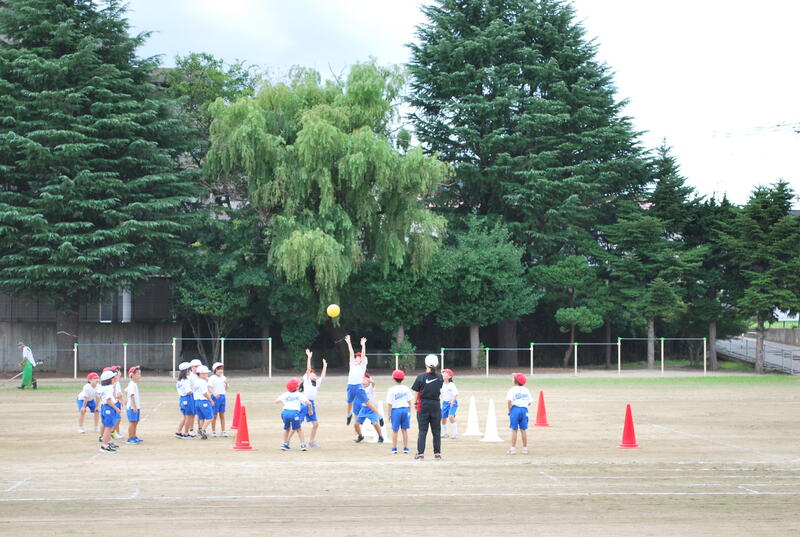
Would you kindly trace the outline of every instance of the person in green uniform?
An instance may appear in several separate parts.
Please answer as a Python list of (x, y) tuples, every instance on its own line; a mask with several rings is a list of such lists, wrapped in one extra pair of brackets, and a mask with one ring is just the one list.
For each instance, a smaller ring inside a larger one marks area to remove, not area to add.
[(20, 365), (23, 369), (21, 386), (17, 387), (20, 389), (30, 386), (35, 390), (37, 387), (36, 379), (33, 378), (33, 368), (35, 367), (36, 363), (30, 348), (20, 341), (18, 344), (18, 348), (22, 353), (22, 359)]

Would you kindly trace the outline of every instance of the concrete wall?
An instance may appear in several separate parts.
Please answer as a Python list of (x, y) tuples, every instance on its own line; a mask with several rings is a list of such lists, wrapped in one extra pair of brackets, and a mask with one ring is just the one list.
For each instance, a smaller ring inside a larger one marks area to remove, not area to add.
[(768, 341), (790, 345), (795, 345), (800, 346), (800, 331), (796, 328), (771, 328), (766, 331), (765, 339)]
[[(122, 343), (128, 342), (128, 365), (141, 365), (148, 370), (170, 370), (172, 366), (172, 338), (181, 337), (181, 324), (172, 322), (154, 323), (81, 323), (79, 327), (79, 371), (96, 371), (108, 365), (123, 365), (124, 351)], [(40, 368), (44, 371), (55, 371), (56, 347), (56, 324), (46, 322), (30, 323), (0, 322), (0, 372), (18, 372), (21, 355), (17, 347), (17, 342), (22, 341), (31, 347), (35, 358), (47, 362)], [(179, 357), (181, 349), (178, 345)]]

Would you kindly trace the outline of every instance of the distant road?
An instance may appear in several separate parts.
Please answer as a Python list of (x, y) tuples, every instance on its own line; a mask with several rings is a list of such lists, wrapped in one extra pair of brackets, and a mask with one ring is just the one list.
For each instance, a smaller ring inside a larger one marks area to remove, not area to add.
[[(791, 374), (800, 374), (800, 347), (770, 342), (765, 342), (765, 369), (779, 371)], [(739, 337), (717, 341), (717, 353), (752, 363), (755, 363), (756, 345), (756, 339), (747, 337)]]

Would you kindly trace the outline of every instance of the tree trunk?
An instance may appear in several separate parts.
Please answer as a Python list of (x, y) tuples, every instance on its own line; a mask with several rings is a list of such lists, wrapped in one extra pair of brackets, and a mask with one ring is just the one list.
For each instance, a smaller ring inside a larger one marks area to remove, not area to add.
[(708, 354), (710, 370), (718, 370), (718, 362), (716, 346), (717, 336), (717, 321), (713, 320), (709, 322)]
[[(611, 366), (612, 347), (610, 344), (605, 346), (605, 368), (610, 370)], [(605, 339), (606, 343), (611, 343), (611, 321), (609, 317), (605, 321)]]
[(564, 368), (568, 367), (570, 363), (570, 359), (574, 348), (575, 334), (575, 325), (571, 323), (570, 328), (570, 339), (568, 347), (565, 352), (563, 360), (563, 366)]
[(652, 317), (647, 319), (647, 361), (649, 369), (653, 369), (655, 365), (655, 319), (656, 318)]
[[(349, 362), (349, 353), (344, 338), (347, 333), (345, 329), (340, 325), (334, 325), (332, 319), (328, 319), (326, 322), (326, 326), (330, 337), (336, 349), (335, 355), (339, 361), (337, 366), (347, 369)], [(358, 342), (359, 338), (353, 338), (352, 344), (355, 352), (358, 352), (360, 347)], [(335, 365), (331, 362), (334, 360), (329, 360), (329, 365)]]
[(261, 337), (266, 339), (261, 342), (262, 366), (265, 374), (269, 374), (269, 352), (270, 342), (266, 338), (270, 338), (270, 330), (269, 326), (261, 326)]
[(469, 326), (470, 346), (470, 364), (473, 369), (477, 368), (479, 363), (480, 345), (480, 337), (479, 333), (480, 327), (476, 325)]
[(399, 325), (396, 330), (395, 341), (395, 342), (398, 347), (404, 343), (405, 339), (404, 327), (403, 325)]
[[(73, 350), (74, 344), (78, 343), (79, 319), (78, 307), (74, 305), (74, 308), (68, 311), (58, 311), (56, 314), (56, 347), (57, 347), (55, 368), (57, 373), (62, 374), (68, 374), (73, 372), (74, 354)], [(32, 342), (24, 342), (29, 345)], [(34, 348), (37, 343), (33, 342)], [(80, 367), (78, 363), (78, 371)]]
[[(195, 338), (196, 338), (195, 343), (197, 351), (200, 357), (204, 362), (208, 362), (205, 348), (203, 342), (200, 338), (203, 338), (202, 331), (200, 325), (200, 317), (195, 316), (194, 318), (189, 319), (190, 327)], [(185, 360), (189, 361), (190, 359)]]
[(764, 344), (765, 320), (763, 314), (758, 314), (757, 319), (756, 353), (755, 372), (758, 374), (764, 374)]
[[(506, 319), (498, 322), (498, 346), (501, 348), (517, 348), (517, 326), (516, 319)], [(499, 351), (498, 362), (498, 366), (515, 367), (518, 365), (518, 358), (517, 351), (505, 350), (507, 351)]]

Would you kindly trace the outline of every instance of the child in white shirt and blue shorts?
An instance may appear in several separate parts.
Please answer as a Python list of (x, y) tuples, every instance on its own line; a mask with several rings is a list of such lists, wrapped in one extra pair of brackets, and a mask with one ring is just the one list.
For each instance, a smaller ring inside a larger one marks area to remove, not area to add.
[(215, 362), (212, 367), (212, 373), (208, 379), (209, 387), (213, 393), (212, 398), (214, 403), (213, 408), (213, 417), (211, 423), (212, 430), (211, 437), (217, 437), (216, 426), (217, 419), (219, 419), (221, 431), (220, 436), (227, 437), (225, 418), (226, 406), (226, 394), (228, 387), (228, 383), (227, 379), (224, 375), (224, 365), (220, 362)]
[(391, 407), (389, 418), (392, 431), (392, 443), (391, 454), (398, 454), (397, 444), (398, 434), (398, 430), (402, 430), (403, 444), (403, 454), (409, 454), (408, 441), (408, 430), (410, 427), (410, 405), (411, 401), (414, 396), (412, 391), (408, 387), (401, 384), (405, 377), (403, 370), (393, 370), (392, 377), (397, 384), (389, 389), (387, 393), (387, 401)]
[(274, 401), (283, 405), (281, 416), (284, 428), (282, 450), (286, 451), (290, 450), (289, 439), (290, 430), (298, 433), (301, 442), (300, 447), (301, 451), (305, 451), (309, 448), (305, 443), (305, 438), (301, 427), (303, 422), (301, 415), (301, 409), (305, 404), (308, 414), (313, 414), (313, 408), (307, 397), (302, 393), (298, 391), (301, 381), (299, 378), (292, 378), (287, 381), (286, 386), (286, 391)]
[(442, 375), (444, 382), (441, 391), (442, 406), (441, 413), (441, 424), (444, 430), (441, 438), (449, 438), (458, 439), (458, 429), (456, 421), (456, 415), (458, 407), (458, 389), (453, 381), (454, 373), (451, 369), (442, 369)]
[(521, 435), (523, 446), (522, 451), (523, 455), (528, 453), (527, 442), (528, 416), (528, 408), (532, 402), (532, 397), (530, 391), (524, 387), (527, 381), (526, 375), (519, 373), (514, 373), (512, 377), (515, 385), (507, 391), (508, 413), (512, 435), (511, 446), (507, 453), (512, 454), (517, 453), (515, 448), (518, 429)]
[(77, 398), (77, 406), (79, 413), (79, 422), (78, 433), (85, 433), (84, 422), (85, 414), (87, 410), (94, 415), (94, 426), (95, 432), (99, 432), (99, 406), (97, 396), (97, 389), (99, 381), (99, 374), (92, 372), (87, 375), (87, 382), (83, 387)]

